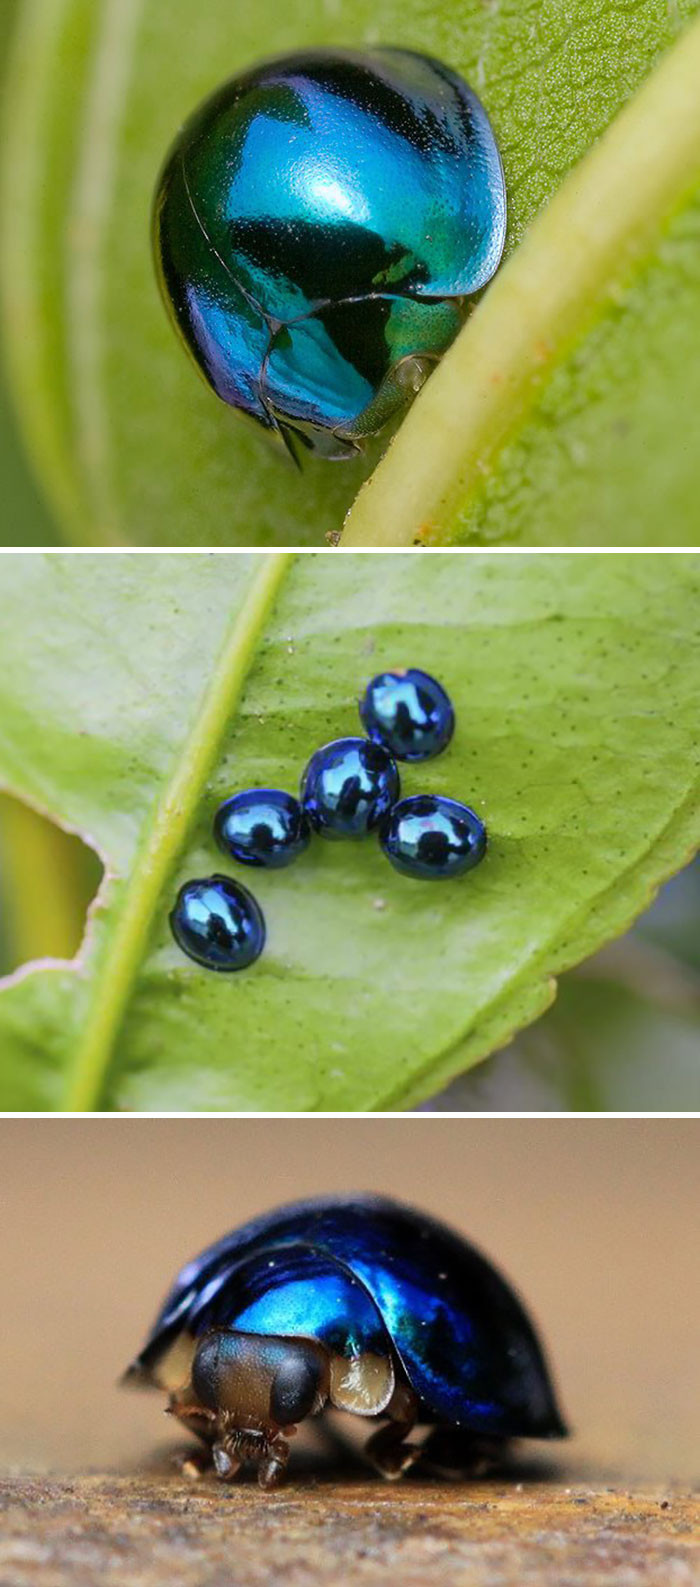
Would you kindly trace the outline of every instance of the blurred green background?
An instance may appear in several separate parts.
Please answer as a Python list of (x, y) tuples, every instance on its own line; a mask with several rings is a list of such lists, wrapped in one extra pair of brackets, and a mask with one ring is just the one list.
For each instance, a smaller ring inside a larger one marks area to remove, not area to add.
[(2, 512), (6, 530), (3, 536), (9, 544), (25, 546), (46, 546), (56, 544), (58, 538), (54, 524), (30, 471), (21, 446), (7, 388), (2, 348), (0, 342), (0, 480), (2, 484)]
[[(4, 349), (0, 338), (0, 480), (2, 488), (0, 494), (3, 531), (0, 537), (7, 544), (28, 545), (51, 545), (58, 541), (57, 531), (31, 472), (22, 448), (7, 386)], [(9, 42), (18, 0), (0, 0), (0, 99)]]

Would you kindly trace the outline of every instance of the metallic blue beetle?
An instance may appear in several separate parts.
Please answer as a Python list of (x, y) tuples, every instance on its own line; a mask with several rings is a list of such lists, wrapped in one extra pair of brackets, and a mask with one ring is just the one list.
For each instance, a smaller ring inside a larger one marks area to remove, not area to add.
[[(366, 1445), (369, 1459), (386, 1477), (398, 1477), (420, 1458), (437, 1468), (468, 1472), (489, 1461), (513, 1437), (553, 1438), (566, 1435), (541, 1348), (521, 1302), (491, 1264), (463, 1239), (428, 1216), (387, 1198), (359, 1196), (311, 1200), (282, 1207), (225, 1236), (184, 1267), (165, 1301), (146, 1344), (126, 1375), (126, 1381), (159, 1387), (169, 1394), (169, 1408), (205, 1445), (198, 1469), (211, 1462), (221, 1480), (231, 1480), (247, 1460), (256, 1465), (261, 1486), (273, 1487), (284, 1475), (291, 1438), (300, 1422), (327, 1406), (386, 1421)], [(427, 1429), (422, 1444), (405, 1442), (416, 1423)]]
[(442, 752), (450, 743), (455, 727), (454, 707), (444, 687), (432, 676), (417, 668), (378, 673), (368, 684), (359, 705), (360, 718), (370, 739), (384, 745), (397, 760), (419, 761), (431, 758)]
[(172, 932), (178, 945), (187, 955), (205, 968), (222, 973), (234, 972), (248, 967), (261, 955), (266, 939), (265, 921), (259, 905), (251, 893), (239, 883), (225, 876), (215, 875), (210, 877), (190, 880), (181, 887), (169, 918)]
[(388, 750), (368, 739), (350, 737), (332, 741), (318, 749), (307, 764), (301, 780), (301, 802), (314, 831), (329, 839), (360, 838), (375, 830), (399, 797), (400, 781), (398, 770)]
[(486, 284), (498, 267), (505, 239), (506, 201), (501, 161), (489, 120), (477, 96), (457, 74), (436, 60), (402, 48), (310, 51), (267, 61), (224, 85), (196, 110), (171, 147), (157, 186), (154, 210), (154, 247), (158, 277), (171, 320), (207, 382), (221, 398), (281, 437), (295, 457), (297, 443), (328, 457), (348, 457), (408, 402), (461, 327), (468, 298)]
[(381, 824), (379, 835), (381, 847), (397, 871), (412, 878), (424, 880), (452, 879), (474, 868), (485, 856), (487, 845), (486, 828), (476, 813), (463, 803), (442, 795), (416, 795), (397, 802)]
[(279, 869), (286, 867), (302, 854), (309, 845), (311, 833), (309, 820), (298, 800), (281, 789), (253, 788), (235, 794), (221, 804), (214, 818), (214, 834), (220, 848), (240, 863), (257, 868)]

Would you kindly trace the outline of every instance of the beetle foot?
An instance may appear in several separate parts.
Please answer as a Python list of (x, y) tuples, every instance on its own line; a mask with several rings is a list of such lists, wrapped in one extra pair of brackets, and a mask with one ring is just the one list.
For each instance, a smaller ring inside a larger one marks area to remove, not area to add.
[(214, 1444), (212, 1451), (212, 1458), (216, 1475), (220, 1481), (228, 1483), (234, 1480), (241, 1469), (242, 1461), (229, 1441)]
[(271, 1442), (266, 1452), (262, 1457), (258, 1466), (258, 1482), (263, 1489), (268, 1490), (277, 1486), (281, 1483), (285, 1476), (289, 1454), (289, 1446), (285, 1439), (278, 1434)]
[(404, 1441), (405, 1427), (391, 1423), (379, 1429), (371, 1436), (365, 1447), (365, 1455), (378, 1472), (388, 1480), (397, 1480), (409, 1470), (421, 1456), (421, 1446), (408, 1444)]

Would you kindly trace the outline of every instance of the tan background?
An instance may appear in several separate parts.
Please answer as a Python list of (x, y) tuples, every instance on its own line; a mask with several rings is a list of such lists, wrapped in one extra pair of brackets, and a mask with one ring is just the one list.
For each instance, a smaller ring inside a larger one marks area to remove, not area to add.
[(138, 1467), (173, 1436), (156, 1396), (120, 1393), (114, 1381), (137, 1347), (177, 1266), (220, 1232), (279, 1200), (324, 1191), (364, 1187), (394, 1193), (447, 1218), (480, 1244), (517, 1284), (543, 1330), (576, 1439), (560, 1451), (564, 1474), (694, 1481), (700, 1478), (700, 1244), (698, 1216), (700, 1121), (431, 1119), (398, 1120), (0, 1120), (0, 1263), (4, 1277), (0, 1395), (0, 1460), (6, 1468)]

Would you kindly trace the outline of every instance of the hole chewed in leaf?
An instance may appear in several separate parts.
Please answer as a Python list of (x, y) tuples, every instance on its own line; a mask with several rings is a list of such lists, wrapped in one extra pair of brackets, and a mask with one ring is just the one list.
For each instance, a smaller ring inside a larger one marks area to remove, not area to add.
[(17, 798), (0, 791), (0, 977), (7, 977), (26, 967), (49, 960), (68, 962), (77, 955), (84, 937), (88, 910), (98, 891), (103, 875), (103, 867), (95, 851), (78, 836), (64, 829)]

